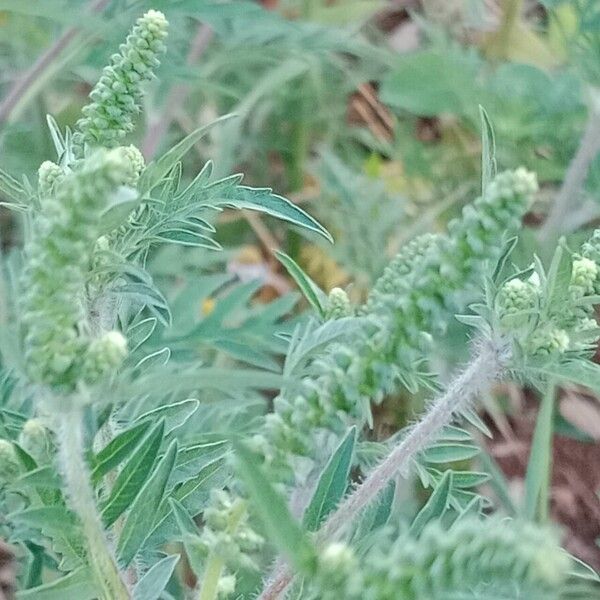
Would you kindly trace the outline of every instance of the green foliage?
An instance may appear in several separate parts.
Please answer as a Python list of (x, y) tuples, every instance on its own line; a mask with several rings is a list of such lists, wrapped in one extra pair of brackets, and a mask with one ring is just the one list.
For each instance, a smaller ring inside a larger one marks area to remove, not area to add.
[[(41, 93), (39, 107), (50, 106), (49, 136), (24, 136), (20, 155), (14, 144), (14, 124), (2, 131), (8, 169), (24, 164), (21, 179), (0, 170), (1, 205), (15, 211), (15, 226), (0, 265), (0, 535), (14, 546), (20, 563), (19, 598), (126, 600), (249, 598), (260, 598), (402, 600), (562, 599), (594, 596), (600, 581), (594, 572), (561, 549), (558, 535), (548, 524), (551, 451), (556, 386), (570, 381), (600, 394), (600, 368), (591, 359), (600, 337), (595, 308), (600, 300), (600, 229), (582, 243), (577, 236), (561, 241), (548, 265), (536, 257), (531, 234), (518, 235), (537, 194), (537, 178), (525, 168), (498, 172), (498, 164), (540, 164), (531, 154), (551, 153), (542, 180), (562, 176), (581, 110), (581, 74), (507, 62), (487, 64), (482, 53), (426, 28), (427, 46), (399, 57), (383, 48), (375, 22), (364, 24), (378, 3), (282, 2), (280, 14), (246, 2), (157, 2), (169, 14), (172, 45), (161, 79), (144, 100), (142, 94), (165, 50), (167, 19), (154, 8), (141, 16), (94, 86), (80, 118), (48, 92)], [(472, 404), (500, 378), (524, 382), (543, 392), (521, 506), (472, 431), (492, 435)], [(87, 80), (107, 54), (102, 43), (90, 50), (91, 31), (110, 43), (141, 3), (113, 3), (104, 14), (91, 13), (54, 64), (57, 89), (67, 78), (60, 68), (79, 52), (83, 66), (74, 74)], [(460, 139), (482, 124), (481, 195), (457, 213), (451, 206), (476, 186), (462, 166), (448, 172), (449, 130)], [(326, 293), (304, 269), (299, 232), (321, 243), (349, 279)], [(47, 5), (5, 3), (11, 20), (27, 14), (32, 32), (48, 21), (75, 24), (75, 0)], [(427, 171), (431, 207), (415, 206), (410, 188), (389, 180), (381, 165), (398, 168), (404, 185)], [(411, 114), (430, 117), (441, 138), (428, 147), (405, 134)], [(148, 110), (148, 135), (166, 125), (165, 136), (128, 145), (143, 104)], [(298, 193), (291, 201), (267, 187), (250, 187), (230, 171), (240, 163), (253, 179)], [(266, 250), (272, 250), (281, 265), (262, 253), (235, 210), (256, 212), (248, 220)], [(346, 114), (362, 97), (369, 108), (360, 127), (346, 124)], [(17, 116), (53, 75), (50, 69), (12, 109)], [(461, 374), (449, 377), (473, 335), (473, 357)], [(182, 58), (197, 20), (202, 22), (185, 67)], [(319, 201), (305, 210), (296, 203), (314, 188)], [(207, 35), (215, 37), (196, 65), (192, 59)], [(11, 35), (0, 44), (12, 57), (18, 41)], [(589, 27), (589, 15), (578, 13), (578, 26)], [(238, 112), (206, 124), (211, 114)], [(431, 170), (415, 168), (425, 156)], [(288, 290), (295, 283), (304, 297)]]

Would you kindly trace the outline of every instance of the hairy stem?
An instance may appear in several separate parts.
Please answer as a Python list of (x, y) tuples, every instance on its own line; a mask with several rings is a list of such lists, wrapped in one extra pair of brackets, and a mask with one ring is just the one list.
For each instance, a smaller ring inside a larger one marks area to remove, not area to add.
[[(467, 407), (470, 402), (501, 376), (508, 357), (508, 350), (489, 342), (480, 345), (478, 353), (461, 375), (454, 380), (443, 395), (436, 399), (421, 419), (393, 449), (390, 453), (339, 506), (329, 517), (319, 531), (317, 537), (320, 543), (328, 542), (338, 537), (350, 525), (355, 523), (361, 512), (371, 504), (395, 476), (407, 473), (413, 460), (439, 436), (443, 428), (451, 422), (456, 414)], [(260, 600), (273, 600), (283, 593), (293, 576), (289, 569), (279, 571), (267, 585), (260, 596)]]
[(562, 185), (546, 220), (539, 233), (539, 240), (545, 246), (554, 248), (555, 243), (561, 233), (567, 218), (578, 205), (578, 199), (587, 176), (589, 168), (600, 150), (600, 93), (596, 91), (591, 103), (587, 122), (577, 151), (568, 168)]
[(491, 344), (482, 345), (480, 352), (459, 377), (450, 385), (445, 393), (431, 404), (430, 408), (420, 420), (396, 446), (390, 453), (337, 509), (326, 521), (319, 531), (320, 540), (328, 540), (338, 535), (349, 523), (353, 523), (358, 515), (383, 491), (391, 479), (399, 473), (407, 473), (413, 459), (435, 441), (442, 429), (452, 421), (455, 415), (468, 406), (471, 401), (494, 382), (501, 374), (504, 361), (500, 358), (501, 352)]
[(81, 521), (87, 548), (87, 558), (96, 578), (103, 600), (129, 600), (131, 596), (122, 578), (106, 539), (100, 516), (97, 511), (95, 495), (91, 483), (89, 470), (84, 457), (83, 415), (80, 408), (71, 407), (62, 415), (58, 437), (60, 461), (66, 490), (70, 505)]

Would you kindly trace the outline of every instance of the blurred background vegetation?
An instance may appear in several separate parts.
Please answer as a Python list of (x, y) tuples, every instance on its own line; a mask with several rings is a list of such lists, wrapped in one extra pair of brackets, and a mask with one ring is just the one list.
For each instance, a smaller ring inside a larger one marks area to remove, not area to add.
[[(600, 4), (597, 0), (232, 0), (0, 0), (0, 165), (7, 173), (32, 179), (41, 161), (54, 156), (45, 116), (51, 113), (62, 129), (73, 125), (102, 66), (136, 17), (149, 7), (164, 11), (171, 23), (169, 51), (145, 99), (144, 117), (133, 139), (149, 160), (195, 128), (228, 113), (236, 115), (213, 128), (186, 161), (185, 173), (197, 173), (210, 158), (218, 177), (241, 171), (250, 185), (271, 187), (324, 222), (336, 244), (300, 236), (294, 229), (256, 214), (224, 212), (216, 216), (221, 253), (198, 247), (167, 246), (151, 255), (151, 271), (173, 309), (173, 326), (154, 344), (168, 343), (174, 353), (196, 353), (207, 364), (248, 365), (260, 371), (279, 371), (288, 333), (305, 307), (273, 252), (281, 249), (298, 262), (325, 290), (341, 285), (358, 302), (400, 246), (420, 232), (438, 230), (468, 201), (478, 194), (481, 186), (481, 105), (494, 125), (499, 169), (525, 166), (538, 174), (542, 191), (527, 220), (520, 252), (544, 254), (560, 234), (576, 237), (600, 221)], [(552, 497), (553, 515), (566, 529), (568, 550), (600, 569), (600, 403), (584, 390), (574, 387), (562, 391), (556, 416)], [(505, 473), (509, 494), (520, 495), (538, 403), (529, 390), (507, 385), (486, 400), (485, 419), (497, 435), (487, 443), (488, 459)], [(379, 439), (395, 432), (410, 419), (421, 398), (391, 398), (379, 409), (372, 437)], [(257, 391), (243, 389), (229, 414), (231, 428), (252, 428), (247, 411), (265, 399)], [(458, 324), (439, 352), (442, 372), (451, 370), (465, 351), (465, 331)], [(8, 211), (0, 209), (0, 238), (5, 251), (20, 240), (20, 230)], [(202, 415), (207, 432), (212, 427), (210, 409)]]

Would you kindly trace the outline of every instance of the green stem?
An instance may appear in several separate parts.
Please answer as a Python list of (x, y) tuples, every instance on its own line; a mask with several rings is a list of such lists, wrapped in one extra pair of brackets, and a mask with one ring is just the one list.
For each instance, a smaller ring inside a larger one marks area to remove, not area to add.
[[(218, 596), (218, 585), (224, 569), (226, 565), (225, 559), (213, 550), (209, 554), (201, 586), (199, 600), (215, 600)], [(226, 532), (231, 535), (235, 533), (242, 519), (246, 512), (246, 506), (244, 501), (238, 498), (231, 508), (226, 529)]]
[(553, 426), (554, 406), (556, 390), (555, 382), (550, 380), (542, 400), (536, 423), (526, 475), (525, 512), (527, 518), (543, 522), (548, 519), (551, 475), (552, 455)]
[(208, 558), (199, 596), (199, 600), (215, 600), (218, 595), (218, 586), (225, 563), (222, 557), (212, 551)]
[(71, 508), (78, 516), (81, 522), (85, 539), (88, 560), (98, 584), (102, 600), (129, 600), (131, 596), (122, 578), (106, 539), (100, 516), (97, 511), (95, 494), (91, 484), (89, 470), (84, 457), (83, 413), (80, 407), (70, 407), (62, 416), (58, 438), (60, 459), (64, 483)]

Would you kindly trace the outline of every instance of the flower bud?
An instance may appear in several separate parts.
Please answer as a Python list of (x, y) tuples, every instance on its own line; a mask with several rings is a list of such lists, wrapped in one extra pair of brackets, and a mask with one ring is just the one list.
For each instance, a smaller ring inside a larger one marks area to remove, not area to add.
[(89, 346), (83, 364), (83, 379), (89, 383), (95, 383), (103, 377), (113, 372), (119, 368), (127, 354), (127, 342), (123, 335), (117, 331), (111, 331), (106, 333), (101, 337), (92, 341)]
[(26, 421), (19, 436), (19, 445), (34, 458), (38, 464), (46, 464), (51, 461), (53, 450), (53, 444), (50, 431), (44, 426), (40, 420), (34, 418)]
[(594, 261), (588, 258), (582, 257), (573, 261), (571, 279), (569, 290), (573, 298), (578, 299), (594, 293), (595, 284), (598, 274), (598, 266)]
[(334, 287), (330, 292), (328, 296), (328, 300), (326, 310), (326, 318), (332, 320), (350, 316), (352, 312), (351, 304), (347, 294), (344, 290), (338, 287)]
[(58, 165), (50, 161), (44, 161), (40, 166), (38, 170), (38, 187), (39, 193), (42, 198), (46, 198), (52, 194), (56, 184), (63, 179), (65, 174), (62, 168)]

